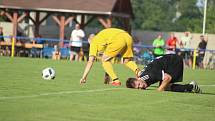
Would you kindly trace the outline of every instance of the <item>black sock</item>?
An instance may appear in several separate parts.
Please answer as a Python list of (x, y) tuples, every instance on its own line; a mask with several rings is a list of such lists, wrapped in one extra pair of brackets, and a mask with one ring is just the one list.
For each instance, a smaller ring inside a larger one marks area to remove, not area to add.
[(171, 87), (171, 91), (176, 92), (191, 92), (193, 88), (193, 85), (189, 84), (182, 85), (180, 84), (172, 84)]
[(119, 78), (115, 78), (115, 79), (112, 80), (114, 81), (119, 80)]

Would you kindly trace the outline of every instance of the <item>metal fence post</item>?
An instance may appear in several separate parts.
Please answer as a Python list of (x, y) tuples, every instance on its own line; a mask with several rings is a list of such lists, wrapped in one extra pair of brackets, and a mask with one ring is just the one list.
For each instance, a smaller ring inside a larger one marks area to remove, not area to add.
[(12, 37), (12, 45), (11, 50), (12, 48), (11, 53), (11, 57), (14, 57), (15, 47), (15, 37)]
[(194, 49), (193, 54), (193, 63), (192, 68), (194, 71), (196, 64), (196, 60), (197, 52), (196, 54), (197, 49)]

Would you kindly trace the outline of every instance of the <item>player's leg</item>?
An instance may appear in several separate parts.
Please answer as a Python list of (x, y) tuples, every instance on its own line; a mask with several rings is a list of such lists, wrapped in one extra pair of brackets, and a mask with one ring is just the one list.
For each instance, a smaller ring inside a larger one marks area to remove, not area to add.
[(198, 85), (195, 81), (192, 81), (188, 84), (170, 84), (168, 89), (166, 91), (181, 92), (191, 92), (198, 93), (202, 93), (202, 91)]
[(119, 79), (115, 73), (112, 66), (111, 60), (112, 58), (117, 56), (126, 46), (125, 42), (124, 41), (117, 38), (115, 39), (117, 40), (107, 46), (107, 48), (106, 48), (102, 57), (102, 64), (105, 71), (110, 77), (112, 80), (112, 85), (117, 86), (121, 85), (121, 81), (120, 83)]
[(132, 70), (134, 72), (137, 77), (139, 77), (140, 70), (135, 62), (132, 60), (134, 58), (123, 58), (123, 64), (125, 64), (125, 66)]
[(132, 39), (130, 35), (128, 34), (122, 34), (121, 36), (123, 37), (126, 42), (126, 49), (124, 49), (124, 51), (122, 53), (123, 60), (123, 64), (125, 64), (125, 66), (132, 70), (136, 75), (138, 77), (139, 75), (137, 74), (141, 71), (140, 70), (137, 65), (133, 60), (133, 55), (132, 46), (133, 48), (132, 43)]
[(105, 71), (111, 78), (112, 80), (112, 85), (117, 86), (121, 85), (121, 82), (120, 82), (118, 77), (117, 76), (114, 71), (112, 65), (110, 61), (112, 57), (106, 56), (107, 55), (103, 55), (102, 60), (102, 64)]
[(191, 92), (193, 89), (193, 85), (189, 84), (183, 84), (185, 85), (181, 84), (170, 84), (168, 89), (166, 91), (180, 92)]
[(202, 93), (202, 91), (198, 85), (195, 81), (191, 81), (189, 84), (193, 86), (192, 92), (197, 93)]
[(111, 60), (114, 56), (115, 57), (126, 49), (126, 42), (123, 37), (120, 36), (122, 35), (119, 35), (115, 37), (111, 44), (109, 44), (106, 48), (102, 57), (102, 64), (105, 71), (110, 77), (112, 80), (112, 85), (116, 85), (117, 86), (121, 84), (118, 77), (117, 76), (114, 71), (112, 65)]
[(111, 80), (110, 77), (107, 72), (105, 72), (104, 79), (104, 84), (109, 84)]

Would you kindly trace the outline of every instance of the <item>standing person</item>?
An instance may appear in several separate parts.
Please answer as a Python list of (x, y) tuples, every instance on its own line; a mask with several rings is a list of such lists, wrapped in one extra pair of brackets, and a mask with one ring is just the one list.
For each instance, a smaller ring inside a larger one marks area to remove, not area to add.
[[(82, 60), (87, 61), (89, 57), (88, 58), (89, 54), (89, 50), (90, 42), (90, 38), (96, 36), (94, 34), (90, 34), (87, 39), (87, 42), (83, 43), (82, 50), (83, 48), (82, 52), (83, 51), (82, 55), (83, 53), (82, 57)], [(81, 59), (80, 58), (80, 60), (81, 60)]]
[[(0, 42), (4, 42), (4, 38), (3, 35), (4, 37), (3, 33), (3, 29), (4, 28), (0, 27)], [(0, 47), (0, 55), (4, 55), (6, 50), (5, 48), (1, 47), (1, 44)]]
[(3, 31), (3, 27), (0, 27), (0, 42), (4, 41), (4, 37), (2, 36), (4, 36)]
[(190, 32), (186, 32), (185, 31), (184, 36), (181, 37), (180, 45), (181, 49), (181, 56), (183, 57), (185, 64), (187, 64), (190, 68), (192, 65), (192, 61), (190, 47), (192, 38), (192, 34), (191, 36)]
[[(3, 32), (3, 28), (1, 26), (0, 28), (0, 42), (3, 42), (4, 41), (4, 37), (2, 36), (4, 36)], [(4, 50), (1, 46), (0, 44), (0, 55), (3, 55), (4, 54)]]
[(157, 58), (145, 67), (140, 73), (139, 78), (128, 78), (126, 85), (129, 88), (141, 89), (145, 89), (147, 88), (151, 85), (158, 82), (160, 83), (158, 89), (156, 90), (161, 91), (165, 91), (184, 92), (190, 92), (199, 93), (203, 92), (201, 90), (195, 81), (191, 81), (191, 83), (183, 85), (181, 84), (174, 84), (177, 82), (182, 82), (183, 78), (183, 59), (179, 56), (175, 54), (168, 54), (161, 57)]
[(165, 43), (163, 37), (162, 39), (162, 34), (159, 34), (155, 40), (153, 41), (153, 45), (154, 49), (153, 53), (155, 57), (162, 56), (163, 56), (165, 51), (164, 48)]
[(171, 33), (169, 38), (168, 38), (166, 42), (166, 46), (167, 50), (166, 48), (166, 54), (176, 54), (176, 44), (178, 41), (174, 34), (175, 33)]
[(203, 60), (205, 55), (205, 51), (207, 44), (207, 39), (204, 39), (206, 38), (202, 35), (201, 34), (200, 39), (201, 40), (198, 46), (198, 52), (197, 61), (197, 65), (201, 68), (203, 68)]
[(70, 60), (71, 62), (74, 58), (74, 56), (76, 61), (80, 60), (79, 59), (79, 55), (80, 51), (81, 51), (83, 38), (86, 36), (85, 35), (84, 31), (80, 28), (80, 24), (76, 24), (75, 27), (76, 28), (72, 31), (70, 41), (71, 41), (71, 45), (70, 50), (71, 48), (70, 55)]
[(115, 57), (120, 53), (123, 59), (123, 64), (124, 64), (134, 72), (137, 76), (139, 72), (139, 69), (136, 64), (133, 60), (132, 41), (133, 41), (131, 36), (125, 31), (120, 29), (114, 28), (109, 28), (101, 31), (93, 37), (91, 37), (90, 43), (89, 58), (83, 74), (81, 80), (80, 78), (80, 83), (86, 83), (87, 77), (92, 67), (94, 62), (97, 55), (101, 55), (102, 57), (102, 64), (105, 71), (110, 77), (112, 80), (111, 84), (114, 86), (119, 86), (122, 84), (121, 83), (118, 77), (115, 73), (112, 66), (111, 61), (111, 59)]
[(61, 56), (61, 54), (60, 49), (58, 45), (54, 45), (54, 51), (52, 53), (52, 59), (55, 60), (60, 60)]

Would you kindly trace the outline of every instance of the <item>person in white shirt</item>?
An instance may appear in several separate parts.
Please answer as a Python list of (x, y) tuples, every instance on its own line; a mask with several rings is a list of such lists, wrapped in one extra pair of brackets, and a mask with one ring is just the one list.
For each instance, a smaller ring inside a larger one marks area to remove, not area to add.
[(183, 58), (185, 62), (185, 64), (189, 66), (190, 68), (192, 66), (192, 62), (191, 57), (191, 55), (192, 57), (190, 48), (192, 37), (192, 36), (190, 32), (186, 32), (185, 31), (184, 36), (181, 37), (180, 48), (181, 46), (181, 55)]
[(85, 36), (85, 34), (83, 30), (81, 29), (79, 24), (76, 24), (75, 27), (76, 28), (72, 31), (70, 41), (70, 51), (71, 49), (70, 54), (70, 60), (71, 62), (74, 58), (75, 56), (75, 60), (78, 61), (79, 59), (79, 52), (81, 51), (82, 45), (82, 41)]

